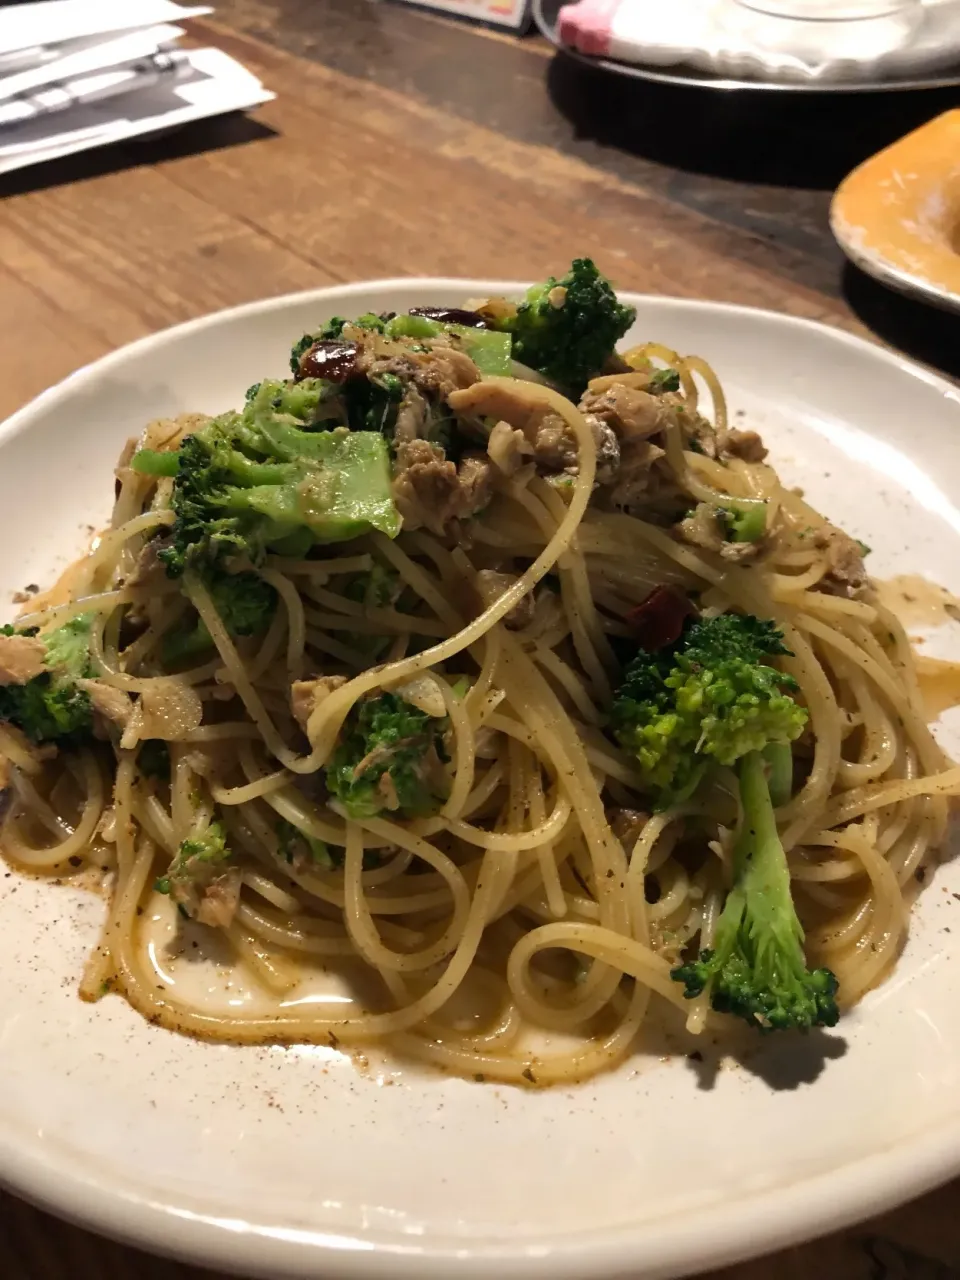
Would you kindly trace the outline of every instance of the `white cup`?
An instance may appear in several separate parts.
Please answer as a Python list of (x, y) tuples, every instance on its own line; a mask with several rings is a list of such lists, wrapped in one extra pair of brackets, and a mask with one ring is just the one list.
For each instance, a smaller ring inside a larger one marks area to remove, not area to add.
[(874, 18), (891, 15), (919, 14), (923, 0), (738, 0), (741, 5), (761, 13), (779, 17), (820, 21), (842, 21)]

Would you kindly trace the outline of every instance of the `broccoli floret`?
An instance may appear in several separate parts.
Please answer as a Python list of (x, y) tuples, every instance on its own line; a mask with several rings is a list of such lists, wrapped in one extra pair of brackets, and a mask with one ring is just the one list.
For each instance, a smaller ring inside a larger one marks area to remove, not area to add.
[(613, 706), (612, 720), (618, 740), (638, 757), (646, 781), (664, 807), (689, 795), (696, 787), (711, 761), (730, 766), (749, 751), (763, 749), (769, 742), (791, 743), (802, 731), (808, 715), (785, 691), (797, 687), (793, 678), (762, 662), (763, 658), (786, 653), (781, 634), (773, 624), (748, 615), (727, 614), (689, 624), (677, 644), (653, 654), (641, 652), (630, 665)]
[(713, 1009), (739, 1017), (765, 1031), (836, 1025), (838, 980), (828, 968), (807, 969), (803, 948), (803, 931), (791, 897), (789, 868), (780, 839), (761, 754), (753, 750), (742, 759), (738, 771), (743, 821), (734, 850), (734, 881), (719, 919), (713, 948), (702, 950), (698, 959), (674, 969), (671, 977), (685, 985), (685, 994), (692, 999), (709, 986)]
[(240, 883), (239, 869), (228, 865), (232, 852), (227, 844), (225, 829), (219, 821), (211, 821), (207, 827), (193, 837), (182, 842), (166, 873), (154, 882), (154, 889), (173, 898), (183, 916), (216, 927), (226, 926), (232, 919), (239, 899)]
[(351, 430), (377, 432), (390, 436), (396, 421), (397, 411), (405, 393), (404, 381), (395, 374), (381, 373), (371, 377), (361, 376), (349, 378), (342, 388), (348, 424)]
[(552, 277), (530, 289), (514, 315), (507, 314), (491, 320), (492, 327), (512, 334), (513, 356), (574, 395), (579, 395), (590, 378), (600, 372), (620, 339), (635, 321), (635, 308), (620, 304), (610, 283), (589, 258), (575, 259), (568, 273), (559, 280)]
[[(76, 685), (77, 680), (96, 674), (90, 663), (89, 649), (90, 631), (95, 615), (88, 613), (74, 617), (61, 627), (40, 638), (46, 650), (45, 663), (49, 669), (24, 683), (0, 686), (0, 720), (13, 724), (35, 743), (52, 742), (67, 745), (84, 739), (92, 730), (92, 707), (88, 695)], [(36, 635), (36, 629), (19, 632), (8, 623), (0, 631), (4, 635)]]
[[(255, 573), (243, 572), (232, 574), (209, 568), (203, 575), (203, 580), (216, 610), (229, 634), (235, 637), (257, 635), (266, 630), (277, 605), (275, 589)], [(163, 659), (166, 666), (178, 665), (193, 659), (207, 651), (214, 645), (205, 623), (195, 614), (193, 621), (176, 627), (163, 638)]]
[[(391, 495), (387, 447), (381, 435), (362, 431), (307, 431), (290, 422), (291, 403), (304, 386), (264, 381), (241, 413), (229, 413), (212, 420), (181, 443), (172, 504), (176, 516), (171, 545), (159, 554), (172, 578), (179, 576), (189, 567), (227, 566), (233, 558), (259, 563), (267, 549), (301, 556), (315, 543), (342, 541), (376, 529), (395, 537), (401, 523)], [(321, 396), (321, 387), (312, 387), (307, 394)]]
[(376, 697), (364, 700), (351, 710), (326, 770), (326, 783), (330, 794), (339, 801), (351, 818), (371, 817), (385, 808), (397, 808), (407, 817), (424, 816), (435, 811), (443, 797), (444, 782), (440, 761), (443, 754), (443, 735), (448, 727), (448, 719), (432, 717), (393, 693), (386, 692)]
[(808, 972), (802, 950), (803, 932), (791, 897), (789, 869), (779, 837), (766, 772), (769, 759), (780, 801), (787, 799), (791, 766), (784, 749), (801, 734), (808, 714), (788, 693), (798, 687), (792, 678), (765, 663), (763, 659), (788, 653), (776, 625), (749, 615), (727, 614), (690, 623), (678, 642), (656, 653), (640, 653), (631, 665), (613, 707), (613, 723), (620, 742), (637, 756), (645, 781), (661, 807), (690, 796), (711, 764), (737, 767), (742, 821), (734, 852), (734, 880), (718, 924), (715, 946), (671, 974), (693, 998), (709, 986), (714, 1009), (734, 1014), (765, 1030), (835, 1024), (837, 978), (825, 968)]
[(679, 372), (671, 368), (657, 369), (652, 375), (648, 384), (648, 389), (650, 393), (657, 395), (669, 392), (678, 392), (681, 384)]
[(154, 887), (161, 893), (177, 896), (175, 892), (178, 886), (185, 886), (208, 878), (209, 869), (231, 857), (231, 851), (227, 845), (225, 830), (220, 822), (211, 822), (203, 832), (182, 842), (165, 875), (157, 880)]

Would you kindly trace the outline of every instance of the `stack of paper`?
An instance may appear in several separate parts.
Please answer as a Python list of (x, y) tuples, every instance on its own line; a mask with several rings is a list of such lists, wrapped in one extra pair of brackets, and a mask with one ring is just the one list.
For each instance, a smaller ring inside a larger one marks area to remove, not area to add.
[(209, 7), (186, 7), (171, 0), (45, 0), (0, 10), (0, 174), (36, 163), (225, 112), (245, 109), (270, 100), (274, 96), (248, 71), (228, 55), (214, 48), (182, 49), (176, 46), (184, 31), (176, 21), (212, 12)]

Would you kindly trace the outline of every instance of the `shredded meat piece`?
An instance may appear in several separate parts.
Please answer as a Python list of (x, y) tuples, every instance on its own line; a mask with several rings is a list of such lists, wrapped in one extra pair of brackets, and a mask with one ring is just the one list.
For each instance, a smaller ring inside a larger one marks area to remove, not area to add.
[(644, 503), (646, 499), (662, 491), (665, 485), (669, 486), (673, 495), (679, 495), (669, 473), (665, 474), (655, 467), (655, 463), (665, 456), (665, 451), (651, 441), (643, 439), (631, 439), (621, 442), (621, 464), (609, 493), (609, 499), (613, 505), (627, 509)]
[(23, 685), (47, 670), (45, 659), (46, 653), (44, 644), (38, 638), (20, 635), (0, 636), (0, 686)]
[(578, 470), (578, 450), (576, 442), (568, 425), (559, 415), (550, 411), (542, 411), (534, 425), (532, 440), (535, 460), (540, 468), (552, 471), (563, 471), (569, 474), (576, 474)]
[(129, 695), (99, 679), (83, 679), (76, 681), (79, 688), (88, 694), (94, 712), (104, 719), (126, 729), (134, 709), (134, 703)]
[(458, 517), (465, 518), (477, 513), (488, 504), (492, 495), (492, 468), (490, 463), (482, 454), (468, 453), (463, 456), (457, 473), (460, 490)]
[(611, 484), (619, 470), (621, 458), (620, 444), (614, 428), (607, 422), (592, 414), (588, 414), (585, 419), (590, 428), (596, 444), (596, 462), (595, 483), (602, 486)]
[(332, 692), (346, 683), (348, 678), (343, 675), (318, 676), (311, 679), (294, 681), (291, 686), (290, 695), (291, 710), (295, 718), (305, 730), (312, 713)]
[(662, 431), (664, 426), (665, 408), (662, 398), (656, 397), (643, 390), (627, 386), (621, 383), (614, 383), (599, 391), (587, 391), (582, 397), (579, 407), (583, 413), (599, 418), (611, 426), (619, 439), (623, 440), (634, 437), (647, 438)]
[[(476, 586), (485, 607), (489, 607), (519, 580), (516, 575), (483, 568), (476, 575)], [(519, 629), (528, 625), (533, 620), (535, 603), (533, 594), (529, 591), (521, 599), (505, 616), (504, 621), (505, 626), (511, 629)]]
[(427, 403), (416, 387), (411, 385), (407, 388), (404, 398), (399, 407), (394, 432), (394, 439), (397, 444), (414, 440), (423, 436), (429, 412)]
[(693, 513), (674, 527), (681, 540), (719, 554), (722, 558), (736, 562), (747, 561), (754, 558), (760, 551), (763, 542), (729, 542), (724, 539), (722, 527), (717, 516), (716, 510), (708, 503), (698, 503)]
[(166, 567), (159, 557), (160, 551), (170, 546), (173, 540), (166, 538), (153, 538), (144, 545), (139, 554), (134, 569), (126, 581), (126, 587), (150, 587), (166, 577)]
[(394, 374), (407, 382), (412, 382), (417, 389), (432, 398), (447, 400), (451, 394), (475, 384), (480, 378), (479, 371), (474, 363), (465, 353), (446, 343), (439, 343), (422, 350), (404, 349), (400, 354), (369, 357), (365, 351), (357, 362), (357, 367), (372, 376), (384, 372)]
[(393, 482), (393, 496), (406, 529), (416, 529), (424, 525), (441, 533), (444, 524), (453, 514), (457, 489), (457, 476), (455, 464), (446, 460), (442, 449), (425, 441), (417, 440), (399, 445), (396, 458), (397, 472)]
[(487, 452), (495, 466), (505, 475), (514, 476), (533, 453), (533, 448), (522, 430), (513, 427), (504, 420), (497, 422), (491, 430), (487, 446)]
[(829, 569), (817, 586), (824, 593), (852, 597), (866, 584), (867, 575), (860, 546), (854, 539), (833, 525), (827, 524), (816, 533), (815, 544), (818, 548), (825, 549)]
[(529, 400), (507, 387), (488, 382), (478, 382), (464, 390), (455, 392), (448, 398), (449, 405), (456, 413), (468, 416), (493, 417), (522, 432), (533, 451), (533, 457), (541, 470), (575, 473), (577, 468), (577, 447), (575, 439), (561, 416), (543, 405)]
[(420, 439), (399, 445), (396, 461), (397, 471), (393, 483), (393, 495), (407, 530), (425, 526), (440, 534), (451, 520), (468, 518), (487, 504), (492, 493), (492, 468), (488, 459), (478, 454), (465, 454), (459, 468), (451, 461), (446, 460), (442, 449)]
[(723, 444), (722, 452), (727, 456), (736, 457), (748, 462), (757, 463), (764, 461), (768, 452), (759, 434), (754, 431), (734, 428), (727, 432)]
[[(185, 907), (199, 923), (212, 927), (225, 928), (232, 923), (239, 901), (241, 886), (241, 873), (239, 868), (234, 866), (226, 869), (217, 874), (199, 893), (194, 912), (190, 912), (190, 904), (184, 903)], [(178, 900), (176, 886), (171, 885), (171, 894)]]

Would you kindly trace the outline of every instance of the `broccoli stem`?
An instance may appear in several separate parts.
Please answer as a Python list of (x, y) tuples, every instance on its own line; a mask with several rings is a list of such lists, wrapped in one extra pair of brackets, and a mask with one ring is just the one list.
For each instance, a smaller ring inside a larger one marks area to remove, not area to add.
[(179, 471), (179, 453), (175, 451), (160, 451), (149, 449), (140, 449), (134, 455), (131, 461), (132, 469), (140, 474), (159, 477), (175, 477)]
[(776, 809), (787, 803), (791, 797), (793, 788), (793, 759), (791, 746), (786, 743), (769, 743), (762, 753), (769, 770), (768, 783), (771, 800)]
[(511, 368), (512, 339), (510, 335), (487, 329), (479, 329), (452, 323), (445, 323), (417, 315), (396, 315), (384, 325), (385, 336), (396, 338), (428, 338), (450, 333), (459, 337), (464, 351), (474, 362), (482, 374), (509, 375)]
[(787, 862), (780, 840), (762, 752), (750, 752), (742, 758), (738, 768), (741, 802), (743, 813), (743, 828), (735, 849), (735, 875), (747, 887), (746, 881), (751, 880), (750, 888), (756, 888), (759, 882), (766, 891), (772, 890), (780, 896), (780, 907), (784, 897), (790, 899), (790, 883)]

